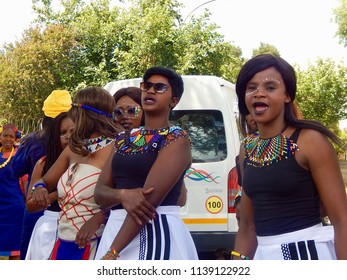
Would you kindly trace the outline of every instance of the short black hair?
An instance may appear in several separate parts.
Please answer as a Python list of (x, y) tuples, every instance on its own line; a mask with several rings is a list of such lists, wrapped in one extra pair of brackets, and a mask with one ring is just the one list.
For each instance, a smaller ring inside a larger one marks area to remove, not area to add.
[(144, 73), (143, 80), (145, 83), (151, 76), (156, 75), (160, 75), (166, 77), (172, 89), (173, 95), (176, 97), (181, 98), (182, 95), (184, 90), (184, 85), (182, 77), (177, 73), (173, 69), (164, 67), (155, 66), (150, 68)]

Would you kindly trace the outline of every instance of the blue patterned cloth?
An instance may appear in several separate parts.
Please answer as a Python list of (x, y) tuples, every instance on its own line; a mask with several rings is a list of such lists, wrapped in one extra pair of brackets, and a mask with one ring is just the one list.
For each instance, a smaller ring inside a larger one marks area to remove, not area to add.
[[(42, 156), (46, 155), (46, 148), (47, 138), (41, 137), (40, 136), (39, 132), (35, 132), (28, 135), (22, 140), (12, 164), (12, 169), (15, 177), (19, 178), (28, 173), (28, 186), (30, 183), (31, 175), (36, 163)], [(43, 214), (43, 211), (35, 213), (29, 213), (24, 207), (24, 216), (22, 232), (21, 243), (21, 252), (20, 257), (23, 261), (25, 258), (31, 235), (36, 222)]]
[[(23, 216), (25, 205), (24, 197), (19, 184), (19, 179), (14, 176), (13, 175), (11, 168), (15, 156), (13, 156), (6, 166), (0, 169), (0, 243), (0, 256), (6, 256), (17, 255), (20, 248), (20, 240), (22, 228)], [(3, 154), (0, 152), (0, 164), (2, 164), (8, 159), (2, 158)]]

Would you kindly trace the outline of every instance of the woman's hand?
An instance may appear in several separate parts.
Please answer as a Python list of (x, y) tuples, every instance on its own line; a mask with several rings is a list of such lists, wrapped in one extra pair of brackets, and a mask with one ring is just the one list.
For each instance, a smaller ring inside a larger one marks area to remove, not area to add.
[(126, 189), (122, 190), (121, 201), (122, 206), (127, 212), (139, 225), (143, 225), (149, 222), (156, 217), (156, 209), (147, 201), (145, 196), (152, 192), (154, 188), (152, 187), (146, 190), (141, 188), (131, 189)]
[(47, 189), (41, 186), (35, 187), (34, 185), (35, 189), (32, 190), (32, 199), (37, 206), (38, 207), (45, 209), (50, 205), (50, 201)]
[(80, 247), (78, 248), (83, 248), (88, 244), (90, 243), (93, 236), (99, 228), (103, 222), (104, 221), (104, 217), (102, 213), (100, 212), (96, 214), (86, 222), (84, 224), (78, 232), (75, 239), (75, 243)]

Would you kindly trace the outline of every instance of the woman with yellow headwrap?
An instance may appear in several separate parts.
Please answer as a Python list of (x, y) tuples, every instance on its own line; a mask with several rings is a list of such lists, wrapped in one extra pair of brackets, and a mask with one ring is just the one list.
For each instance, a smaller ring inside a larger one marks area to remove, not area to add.
[[(33, 132), (25, 137), (22, 141), (18, 149), (18, 151), (13, 163), (13, 171), (16, 177), (19, 178), (28, 173), (28, 185), (30, 184), (31, 176), (36, 162), (46, 154), (46, 148), (48, 141), (48, 136), (50, 135), (54, 118), (63, 112), (67, 112), (71, 107), (72, 100), (69, 92), (65, 90), (54, 90), (46, 99), (43, 104), (44, 117), (42, 123), (42, 130)], [(43, 210), (35, 213), (29, 213), (26, 208), (24, 211), (24, 216), (21, 240), (20, 255), (20, 259), (25, 259), (29, 243), (33, 229), (37, 221), (42, 216)]]

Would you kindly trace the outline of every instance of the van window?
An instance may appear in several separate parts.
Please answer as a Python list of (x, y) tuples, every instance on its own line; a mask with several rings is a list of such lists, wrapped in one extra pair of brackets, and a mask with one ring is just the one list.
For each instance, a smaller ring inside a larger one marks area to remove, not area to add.
[(224, 160), (227, 156), (227, 149), (224, 124), (222, 113), (217, 110), (175, 110), (171, 112), (170, 120), (170, 124), (179, 126), (189, 133), (190, 138), (192, 142), (192, 151), (193, 163), (215, 162)]

